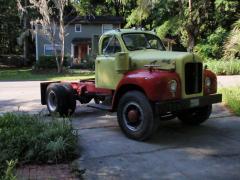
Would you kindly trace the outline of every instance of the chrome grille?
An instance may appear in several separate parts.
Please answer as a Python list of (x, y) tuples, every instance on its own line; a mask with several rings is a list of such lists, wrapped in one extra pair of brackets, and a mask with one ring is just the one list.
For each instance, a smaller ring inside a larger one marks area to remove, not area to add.
[(194, 94), (202, 92), (202, 71), (203, 67), (202, 63), (186, 63), (185, 66), (185, 92), (187, 95), (192, 94)]

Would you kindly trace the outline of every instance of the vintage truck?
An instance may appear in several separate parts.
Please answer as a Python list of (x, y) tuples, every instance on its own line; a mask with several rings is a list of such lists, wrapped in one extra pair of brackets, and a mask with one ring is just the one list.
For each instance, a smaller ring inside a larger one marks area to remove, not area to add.
[(149, 138), (158, 127), (159, 121), (172, 119), (177, 117), (184, 123), (190, 125), (199, 125), (208, 119), (212, 110), (212, 104), (221, 102), (222, 98), (222, 94), (217, 94), (217, 82), (216, 75), (205, 67), (201, 58), (193, 53), (183, 52), (176, 52), (166, 51), (158, 36), (154, 32), (136, 29), (117, 29), (105, 33), (100, 37), (98, 55), (95, 61), (95, 79), (85, 80), (77, 82), (45, 82), (41, 83), (41, 101), (42, 105), (47, 105), (48, 110), (52, 114), (58, 113), (62, 116), (68, 116), (75, 112), (77, 99), (82, 104), (90, 103), (87, 106), (117, 113), (118, 123), (125, 135), (133, 139), (142, 140)]

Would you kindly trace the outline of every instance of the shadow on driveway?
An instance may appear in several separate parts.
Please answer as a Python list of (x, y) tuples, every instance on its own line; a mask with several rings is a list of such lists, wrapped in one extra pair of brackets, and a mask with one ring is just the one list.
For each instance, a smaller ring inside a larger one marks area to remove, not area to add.
[(239, 134), (240, 130), (240, 118), (233, 116), (226, 109), (227, 114), (215, 109), (214, 116), (201, 126), (197, 127), (183, 126), (177, 119), (170, 121), (162, 122), (158, 130), (152, 138), (145, 142), (140, 142), (129, 139), (122, 133), (117, 123), (116, 114), (111, 114), (85, 107), (79, 107), (73, 119), (73, 124), (79, 131), (79, 145), (81, 149), (82, 157), (78, 159), (79, 167), (87, 170), (85, 174), (86, 179), (180, 179), (216, 179), (238, 179), (240, 176), (240, 138)]

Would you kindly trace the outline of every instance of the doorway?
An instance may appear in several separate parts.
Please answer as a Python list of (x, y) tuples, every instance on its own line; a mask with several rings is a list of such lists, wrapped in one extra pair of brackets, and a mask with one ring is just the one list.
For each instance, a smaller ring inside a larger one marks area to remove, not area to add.
[(89, 49), (89, 45), (86, 43), (80, 43), (82, 44), (78, 44), (74, 46), (74, 56), (75, 62), (79, 64), (80, 63), (85, 59), (88, 54)]

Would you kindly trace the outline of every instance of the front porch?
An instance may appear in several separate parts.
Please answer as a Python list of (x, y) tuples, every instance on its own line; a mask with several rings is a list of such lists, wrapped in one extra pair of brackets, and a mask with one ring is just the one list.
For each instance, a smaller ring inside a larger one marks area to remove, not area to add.
[(90, 38), (75, 38), (72, 40), (71, 47), (71, 56), (73, 59), (73, 64), (79, 64), (84, 62), (84, 60), (87, 60), (88, 56), (89, 55), (90, 55), (92, 47), (92, 39)]

